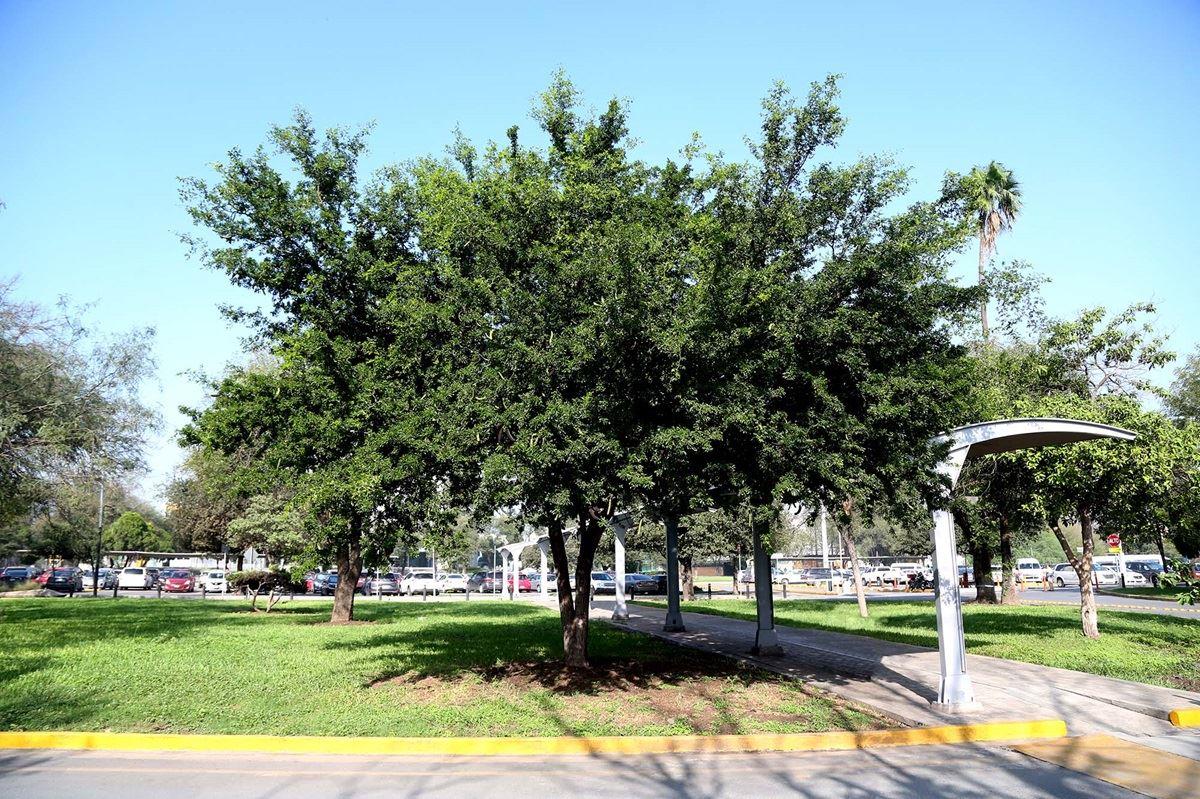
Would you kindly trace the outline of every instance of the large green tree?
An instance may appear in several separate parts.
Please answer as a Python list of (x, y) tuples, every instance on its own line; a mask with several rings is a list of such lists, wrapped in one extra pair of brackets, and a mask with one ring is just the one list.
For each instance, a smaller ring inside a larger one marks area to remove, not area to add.
[(466, 321), (467, 305), (445, 301), (454, 288), (419, 249), (413, 187), (402, 170), (388, 168), (372, 178), (360, 175), (359, 160), (366, 146), (365, 133), (333, 129), (319, 136), (307, 114), (298, 113), (293, 124), (271, 129), (272, 152), (262, 147), (249, 156), (235, 149), (216, 168), (217, 180), (186, 179), (181, 193), (197, 226), (210, 232), (188, 239), (207, 264), (265, 298), (265, 310), (227, 310), (232, 319), (247, 322), (274, 359), (273, 369), (238, 369), (213, 385), (213, 400), (183, 433), (184, 443), (201, 445), (226, 455), (248, 453), (250, 469), (267, 467), (285, 475), (296, 507), (303, 510), (306, 547), (321, 560), (333, 559), (341, 575), (334, 603), (333, 622), (352, 619), (354, 587), (365, 561), (380, 561), (393, 550), (400, 530), (414, 525), (431, 507), (442, 511), (446, 487), (454, 489), (461, 474), (452, 453), (457, 441), (475, 432), (453, 422), (463, 399), (452, 393), (457, 366), (444, 358), (456, 340), (474, 330)]
[(1165, 399), (1165, 403), (1171, 416), (1181, 421), (1190, 421), (1200, 423), (1200, 347), (1198, 347), (1175, 372), (1175, 378)]
[(53, 500), (57, 485), (74, 481), (82, 470), (90, 473), (93, 486), (101, 479), (122, 478), (143, 466), (144, 439), (157, 423), (157, 417), (137, 396), (142, 384), (152, 371), (153, 330), (146, 329), (115, 336), (103, 336), (86, 323), (84, 310), (64, 304), (53, 311), (15, 299), (15, 281), (0, 282), (0, 525), (42, 510)]

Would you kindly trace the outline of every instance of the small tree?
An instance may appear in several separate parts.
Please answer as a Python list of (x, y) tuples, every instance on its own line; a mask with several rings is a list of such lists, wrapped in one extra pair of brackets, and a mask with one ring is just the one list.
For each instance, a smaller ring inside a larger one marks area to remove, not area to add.
[(250, 597), (251, 602), (250, 607), (252, 611), (259, 612), (258, 599), (263, 593), (267, 594), (267, 605), (260, 611), (269, 613), (285, 595), (304, 590), (303, 582), (293, 577), (290, 572), (278, 569), (260, 570), (235, 572), (229, 575), (228, 584), (232, 590)]
[[(1144, 411), (1130, 398), (1111, 396), (1090, 399), (1069, 395), (1047, 398), (1029, 409), (1032, 414), (1095, 421), (1131, 430), (1138, 436), (1133, 442), (1099, 441), (1024, 451), (1006, 456), (1022, 463), (1032, 476), (1033, 490), (1029, 508), (1042, 514), (1058, 539), (1064, 555), (1078, 573), (1081, 589), (1081, 618), (1083, 634), (1093, 639), (1100, 636), (1092, 581), (1092, 566), (1097, 528), (1118, 530), (1139, 529), (1130, 523), (1145, 519), (1145, 502), (1170, 490), (1173, 475), (1181, 474), (1180, 462), (1195, 464), (1198, 454), (1195, 440), (1179, 440), (1180, 432), (1163, 415)], [(1082, 532), (1081, 553), (1075, 553), (1062, 528), (1068, 523), (1079, 523)]]

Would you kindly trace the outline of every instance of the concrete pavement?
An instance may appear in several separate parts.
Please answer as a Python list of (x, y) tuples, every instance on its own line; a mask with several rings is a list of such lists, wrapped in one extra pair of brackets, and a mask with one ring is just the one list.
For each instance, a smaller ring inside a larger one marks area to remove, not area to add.
[(759, 796), (848, 797), (996, 799), (1054, 798), (1127, 799), (1140, 795), (1075, 771), (1000, 748), (966, 745), (793, 754), (661, 755), (631, 757), (487, 758), (450, 758), (189, 754), (180, 753), (0, 752), (0, 795), (28, 799), (119, 795), (123, 799), (155, 799), (182, 793), (192, 799), (240, 797), (259, 799), (319, 797), (460, 799), (473, 796), (613, 796), (709, 798)]
[[(730, 655), (775, 672), (795, 677), (851, 700), (870, 705), (905, 723), (924, 725), (1004, 719), (1062, 718), (1072, 734), (1103, 733), (1140, 736), (1171, 735), (1177, 732), (1166, 717), (1173, 708), (1200, 705), (1200, 694), (978, 655), (968, 655), (967, 666), (983, 709), (966, 716), (948, 716), (932, 709), (940, 676), (936, 650), (865, 637), (812, 629), (777, 626), (784, 656), (758, 657), (747, 655), (754, 640), (755, 622), (696, 613), (683, 613), (686, 633), (662, 633), (665, 609), (630, 605), (630, 619), (624, 626), (683, 645)], [(594, 616), (602, 620), (611, 615), (607, 602), (598, 604)]]

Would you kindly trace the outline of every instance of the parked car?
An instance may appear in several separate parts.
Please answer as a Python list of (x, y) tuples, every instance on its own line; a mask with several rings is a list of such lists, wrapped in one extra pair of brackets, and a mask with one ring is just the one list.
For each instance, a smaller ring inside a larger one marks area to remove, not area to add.
[(20, 584), (32, 580), (34, 575), (29, 567), (5, 567), (0, 573), (0, 583), (11, 586)]
[(162, 569), (159, 574), (159, 584), (165, 592), (180, 593), (195, 591), (195, 578), (190, 570), (180, 568)]
[(1041, 583), (1047, 574), (1047, 570), (1036, 558), (1018, 558), (1015, 563), (1017, 580), (1023, 580), (1027, 583)]
[[(105, 567), (100, 569), (99, 574), (99, 590), (110, 590), (116, 585), (117, 579), (117, 570)], [(86, 570), (81, 574), (85, 590), (91, 590), (93, 587), (93, 574), (91, 570)]]
[(839, 580), (841, 575), (837, 575), (833, 569), (825, 568), (814, 568), (805, 570), (801, 579), (801, 583), (809, 585), (815, 585), (835, 579), (835, 575)]
[(46, 589), (63, 593), (71, 593), (82, 592), (83, 584), (80, 570), (74, 567), (61, 567), (47, 571), (47, 579), (44, 585)]
[(424, 592), (435, 594), (439, 592), (439, 585), (433, 571), (414, 571), (403, 578), (400, 588), (407, 595), (419, 594)]
[[(1164, 574), (1163, 561), (1156, 555), (1129, 555), (1120, 559), (1111, 557), (1095, 559), (1097, 563), (1114, 567), (1121, 576), (1122, 587), (1141, 587), (1141, 585), (1153, 585), (1158, 588), (1158, 578)], [(1124, 571), (1121, 570), (1121, 560), (1124, 560)]]
[(313, 576), (311, 593), (318, 595), (333, 595), (337, 586), (338, 578), (337, 574), (329, 573), (318, 573)]
[(146, 571), (151, 577), (151, 587), (159, 586), (162, 569), (158, 567), (146, 567)]
[(201, 577), (205, 590), (209, 592), (222, 593), (228, 593), (228, 585), (227, 576), (225, 571), (216, 570), (205, 572)]
[[(1071, 563), (1058, 563), (1048, 568), (1050, 582), (1054, 587), (1061, 588), (1070, 586), (1079, 587), (1079, 577)], [(1101, 587), (1119, 585), (1119, 577), (1116, 571), (1105, 565), (1093, 564), (1092, 569), (1094, 577), (1093, 582)]]
[(597, 594), (606, 593), (615, 594), (616, 587), (615, 578), (606, 572), (594, 571), (591, 574), (592, 591)]
[(153, 587), (153, 577), (145, 567), (126, 567), (121, 570), (118, 579), (118, 586), (122, 589), (128, 589), (145, 590)]
[(659, 582), (653, 577), (638, 573), (627, 574), (625, 580), (625, 593), (630, 596), (635, 596), (639, 594), (650, 594), (659, 593)]
[(906, 587), (910, 578), (915, 574), (924, 572), (922, 565), (914, 562), (898, 562), (886, 566), (878, 575), (881, 584), (889, 584), (896, 587)]
[(440, 588), (439, 590), (446, 593), (457, 592), (461, 592), (465, 593), (467, 590), (467, 576), (461, 573), (447, 573), (439, 576)]
[(388, 573), (374, 576), (368, 579), (366, 583), (366, 593), (370, 595), (380, 595), (384, 594), (393, 595), (398, 595), (400, 591), (399, 579), (397, 575)]

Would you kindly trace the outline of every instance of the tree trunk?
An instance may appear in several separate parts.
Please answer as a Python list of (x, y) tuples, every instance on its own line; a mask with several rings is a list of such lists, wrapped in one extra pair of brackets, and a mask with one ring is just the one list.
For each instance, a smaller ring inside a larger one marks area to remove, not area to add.
[(972, 568), (974, 580), (977, 589), (975, 602), (982, 604), (997, 604), (997, 599), (992, 572), (992, 551), (982, 537), (975, 535), (975, 531), (965, 514), (953, 513), (954, 521), (963, 534), (963, 539), (972, 555)]
[(244, 551), (238, 553), (236, 564), (236, 571), (240, 572), (244, 570)]
[(998, 521), (999, 525), (1000, 545), (1002, 564), (1002, 585), (1001, 604), (1010, 605), (1019, 604), (1020, 600), (1017, 592), (1015, 566), (1012, 545), (1012, 531), (1007, 516), (1001, 515)]
[[(981, 230), (980, 237), (978, 263), (978, 284), (982, 287), (985, 281), (986, 263), (987, 261), (984, 235)], [(980, 299), (980, 308), (982, 335), (985, 343), (989, 337), (988, 310), (988, 302), (986, 296)]]
[(1078, 571), (1080, 577), (1081, 595), (1081, 618), (1083, 634), (1090, 638), (1099, 638), (1098, 619), (1092, 580), (1093, 571), (1094, 537), (1094, 523), (1089, 508), (1082, 507), (1078, 510), (1081, 527), (1083, 552)]
[(338, 579), (334, 595), (334, 603), (331, 618), (331, 623), (349, 623), (353, 618), (353, 611), (357, 582), (362, 570), (361, 541), (361, 521), (357, 517), (351, 521), (349, 541), (340, 545), (337, 551)]
[[(1169, 563), (1165, 554), (1164, 535), (1164, 527), (1160, 524), (1157, 528), (1157, 534), (1155, 538), (1158, 551), (1160, 555), (1161, 562), (1165, 573), (1169, 572)], [(1156, 588), (1161, 584), (1156, 576), (1153, 584)]]
[(842, 531), (843, 545), (849, 555), (860, 617), (865, 618), (869, 616), (855, 540), (851, 528)]
[(552, 556), (555, 567), (559, 599), (560, 621), (562, 626), (564, 661), (568, 669), (586, 669), (588, 665), (588, 641), (591, 586), (591, 574), (596, 550), (600, 542), (601, 526), (595, 519), (582, 517), (579, 524), (580, 547), (576, 570), (576, 586), (574, 596), (571, 591), (569, 578), (570, 572), (562, 526), (557, 522), (551, 523), (548, 528)]
[(694, 561), (691, 555), (682, 555), (678, 558), (681, 571), (682, 601), (694, 601)]
[(1093, 536), (1094, 532), (1094, 524), (1089, 508), (1079, 508), (1078, 512), (1082, 531), (1082, 557), (1076, 556), (1057, 519), (1047, 521), (1059, 542), (1065, 556), (1076, 572), (1080, 583), (1081, 604), (1080, 608), (1082, 631), (1085, 636), (1094, 639), (1100, 637), (1095, 597), (1092, 580), (1092, 568), (1094, 548)]

